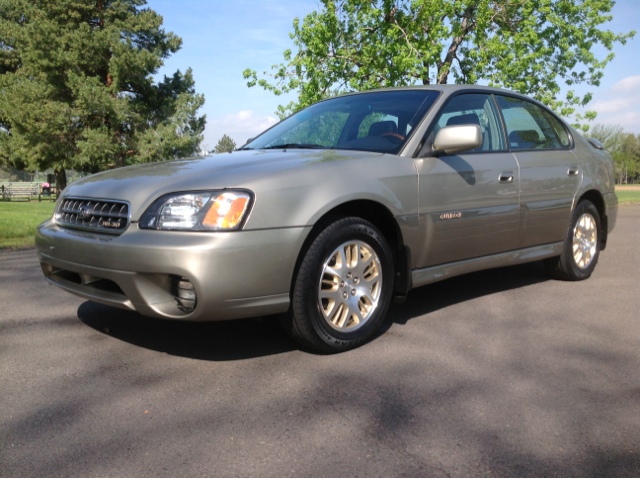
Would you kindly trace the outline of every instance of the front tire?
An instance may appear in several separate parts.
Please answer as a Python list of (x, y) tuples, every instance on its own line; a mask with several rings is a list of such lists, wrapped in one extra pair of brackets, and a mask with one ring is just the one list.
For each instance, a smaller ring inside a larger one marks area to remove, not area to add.
[(587, 200), (583, 200), (576, 207), (572, 217), (571, 225), (565, 236), (562, 256), (550, 258), (543, 260), (547, 271), (553, 278), (568, 281), (578, 281), (588, 279), (594, 270), (599, 257), (601, 237), (601, 220), (599, 212), (593, 203)]
[(333, 222), (318, 234), (305, 253), (295, 278), (290, 311), (281, 317), (281, 322), (285, 330), (298, 342), (317, 351), (328, 353), (336, 353), (357, 347), (371, 339), (383, 322), (391, 300), (394, 279), (392, 253), (384, 237), (374, 225), (360, 218), (349, 217)]

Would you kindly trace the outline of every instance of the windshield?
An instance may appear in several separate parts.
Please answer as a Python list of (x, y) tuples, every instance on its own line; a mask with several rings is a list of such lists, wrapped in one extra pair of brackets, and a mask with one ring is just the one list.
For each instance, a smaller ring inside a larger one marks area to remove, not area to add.
[(307, 148), (312, 149), (340, 149), (369, 151), (395, 154), (403, 147), (412, 129), (416, 126), (438, 97), (440, 92), (429, 90), (401, 90), (395, 91), (376, 92), (339, 97), (315, 104), (281, 122), (248, 144), (243, 149)]

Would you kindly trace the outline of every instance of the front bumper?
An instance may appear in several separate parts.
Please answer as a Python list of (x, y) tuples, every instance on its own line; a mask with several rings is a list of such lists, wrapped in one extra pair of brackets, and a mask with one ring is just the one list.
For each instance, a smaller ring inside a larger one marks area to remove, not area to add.
[[(146, 316), (200, 321), (232, 319), (285, 312), (289, 306), (289, 293), (296, 260), (311, 227), (215, 233), (197, 233), (142, 230), (133, 222), (121, 236), (110, 236), (62, 228), (51, 220), (39, 226), (36, 235), (36, 246), (43, 271), (48, 281), (78, 296), (113, 306), (137, 311)], [(170, 285), (173, 277), (185, 277), (193, 284), (197, 298), (194, 312), (186, 312), (180, 309)]]

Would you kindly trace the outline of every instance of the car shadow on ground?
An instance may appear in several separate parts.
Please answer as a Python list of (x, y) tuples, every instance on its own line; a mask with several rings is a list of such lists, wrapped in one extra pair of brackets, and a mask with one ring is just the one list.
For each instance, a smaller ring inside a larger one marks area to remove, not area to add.
[[(226, 361), (273, 355), (299, 349), (309, 352), (288, 337), (280, 328), (275, 317), (255, 318), (231, 321), (197, 323), (191, 322), (171, 321), (145, 317), (135, 312), (123, 310), (86, 300), (77, 310), (78, 318), (85, 324), (99, 332), (141, 347), (178, 356), (211, 361)], [(404, 325), (410, 320), (453, 305), (479, 297), (539, 283), (549, 279), (541, 262), (537, 262), (464, 275), (412, 290), (404, 304), (392, 304), (387, 319), (379, 334), (384, 334), (394, 324)]]
[(406, 302), (401, 304), (392, 304), (389, 312), (385, 330), (393, 324), (406, 324), (409, 320), (467, 301), (484, 296), (532, 285), (550, 280), (542, 261), (493, 269), (462, 275), (411, 290)]
[(77, 313), (80, 320), (97, 331), (138, 346), (178, 356), (211, 361), (225, 361), (267, 356), (299, 349), (297, 344), (280, 329), (275, 317), (242, 319), (231, 321), (209, 322), (194, 322), (165, 320), (145, 317), (136, 312), (123, 310), (94, 302), (88, 301), (80, 305)]

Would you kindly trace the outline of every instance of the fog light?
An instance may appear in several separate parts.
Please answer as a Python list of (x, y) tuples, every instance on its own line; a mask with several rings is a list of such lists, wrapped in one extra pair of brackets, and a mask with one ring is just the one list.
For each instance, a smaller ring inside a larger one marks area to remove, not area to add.
[(187, 278), (174, 276), (173, 278), (173, 284), (172, 293), (176, 300), (178, 309), (185, 313), (190, 313), (194, 311), (196, 306), (196, 294), (194, 286)]

